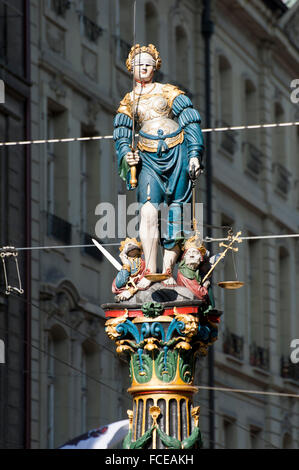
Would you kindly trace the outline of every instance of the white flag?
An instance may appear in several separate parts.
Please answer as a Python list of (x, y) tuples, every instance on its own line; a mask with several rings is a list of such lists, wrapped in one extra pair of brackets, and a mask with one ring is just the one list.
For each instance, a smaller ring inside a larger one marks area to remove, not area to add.
[(124, 439), (128, 432), (129, 428), (129, 421), (130, 420), (126, 419), (103, 426), (97, 429), (92, 430), (73, 439), (67, 442), (59, 448), (61, 449), (107, 449), (117, 444)]

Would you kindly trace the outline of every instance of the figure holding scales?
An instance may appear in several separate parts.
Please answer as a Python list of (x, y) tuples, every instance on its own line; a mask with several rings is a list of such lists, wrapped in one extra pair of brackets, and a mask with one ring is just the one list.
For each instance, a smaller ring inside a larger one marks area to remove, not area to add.
[[(201, 119), (198, 111), (194, 109), (191, 100), (177, 87), (170, 84), (162, 84), (153, 81), (155, 71), (161, 67), (160, 55), (154, 45), (142, 46), (136, 44), (130, 51), (126, 64), (127, 68), (133, 75), (135, 81), (134, 90), (126, 94), (119, 107), (114, 122), (114, 137), (118, 161), (119, 175), (126, 183), (128, 191), (137, 188), (137, 200), (141, 205), (140, 238), (144, 254), (146, 268), (149, 273), (156, 273), (159, 237), (158, 218), (158, 206), (166, 203), (169, 209), (168, 232), (163, 239), (164, 252), (163, 261), (163, 270), (169, 277), (163, 283), (168, 286), (175, 286), (176, 283), (172, 276), (172, 271), (180, 253), (176, 235), (181, 226), (180, 222), (182, 215), (183, 205), (191, 202), (192, 185), (189, 175), (191, 168), (198, 177), (204, 150), (202, 133), (200, 127)], [(137, 148), (132, 148), (132, 137), (135, 127), (134, 118), (140, 128)], [(144, 276), (136, 286), (140, 289), (147, 289), (152, 282)]]

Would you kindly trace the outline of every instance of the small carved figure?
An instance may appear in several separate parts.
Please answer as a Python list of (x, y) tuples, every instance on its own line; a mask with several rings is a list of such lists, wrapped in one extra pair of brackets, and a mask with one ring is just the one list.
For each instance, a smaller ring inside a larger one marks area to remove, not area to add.
[(117, 295), (117, 300), (127, 300), (133, 296), (139, 289), (137, 285), (144, 275), (145, 271), (145, 262), (142, 256), (142, 250), (141, 243), (134, 238), (132, 239), (128, 238), (121, 242), (120, 251), (120, 258), (122, 262), (122, 268), (118, 273), (112, 284), (112, 292)]
[(201, 300), (206, 300), (214, 309), (214, 301), (211, 289), (210, 288), (210, 281), (206, 280), (202, 285), (202, 280), (211, 268), (215, 261), (217, 256), (209, 257), (210, 253), (204, 246), (201, 241), (196, 235), (187, 240), (184, 247), (184, 251), (181, 262), (179, 264), (178, 269), (177, 284), (180, 286), (185, 286)]

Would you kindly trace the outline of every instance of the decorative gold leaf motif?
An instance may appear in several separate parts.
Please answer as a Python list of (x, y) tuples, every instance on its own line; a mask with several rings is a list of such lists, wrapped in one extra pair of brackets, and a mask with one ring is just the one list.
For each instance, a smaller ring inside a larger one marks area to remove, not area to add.
[(130, 346), (126, 345), (118, 345), (116, 349), (117, 354), (122, 354), (126, 352), (134, 352), (134, 351)]
[(191, 416), (193, 417), (195, 427), (198, 427), (199, 423), (200, 407), (201, 406), (196, 406), (198, 407), (194, 407), (191, 412)]
[(188, 314), (182, 314), (178, 313), (176, 307), (174, 307), (174, 311), (175, 317), (176, 320), (185, 324), (184, 333), (186, 337), (190, 339), (197, 334), (198, 330), (198, 322), (199, 324), (198, 318), (192, 315)]
[(144, 347), (145, 350), (152, 351), (158, 349), (159, 349), (156, 343), (159, 341), (155, 338), (147, 338), (146, 340), (145, 338), (146, 345)]
[(131, 410), (127, 410), (127, 414), (129, 419), (129, 429), (132, 430), (133, 428), (133, 411)]
[(151, 406), (149, 410), (151, 416), (153, 420), (153, 426), (156, 426), (157, 424), (157, 420), (161, 413), (161, 411), (159, 407), (157, 406)]
[(192, 347), (189, 342), (183, 341), (179, 342), (175, 347), (175, 349), (184, 350), (188, 350), (192, 349)]
[(115, 340), (122, 335), (116, 329), (116, 327), (120, 324), (125, 322), (128, 316), (128, 311), (126, 308), (125, 313), (126, 314), (120, 317), (109, 319), (105, 324), (105, 330), (108, 336), (111, 340)]

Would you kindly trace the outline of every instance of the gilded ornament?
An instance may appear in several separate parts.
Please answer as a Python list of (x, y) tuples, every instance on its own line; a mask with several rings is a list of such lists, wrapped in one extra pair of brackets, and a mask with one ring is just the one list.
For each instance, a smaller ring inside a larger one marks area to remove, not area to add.
[(194, 407), (191, 412), (191, 416), (193, 417), (195, 427), (198, 427), (199, 425), (200, 406), (196, 406), (198, 407)]
[(197, 334), (198, 330), (198, 324), (199, 322), (197, 318), (192, 315), (178, 313), (176, 307), (174, 307), (174, 309), (175, 319), (180, 322), (184, 323), (185, 327), (183, 332), (186, 337), (191, 339), (191, 338)]
[(106, 321), (105, 326), (105, 330), (108, 336), (111, 340), (114, 340), (122, 335), (118, 332), (116, 328), (118, 325), (123, 323), (127, 320), (128, 316), (128, 311), (126, 308), (125, 313), (126, 314), (120, 317), (110, 319)]
[(134, 351), (134, 349), (130, 346), (126, 344), (123, 344), (126, 342), (123, 340), (121, 341), (117, 341), (116, 343), (117, 347), (116, 350), (117, 354), (129, 353), (133, 353)]
[(189, 342), (185, 341), (182, 341), (180, 342), (176, 345), (174, 349), (185, 350), (185, 351), (193, 349), (192, 348), (192, 347)]
[(131, 98), (130, 93), (127, 93), (123, 99), (120, 103), (117, 113), (120, 113), (125, 114), (128, 116), (132, 119), (133, 115), (132, 110), (132, 102)]
[(157, 344), (155, 343), (159, 343), (159, 340), (155, 338), (147, 338), (146, 340), (145, 338), (146, 345), (144, 347), (145, 350), (151, 351), (158, 350), (159, 348)]
[(136, 238), (128, 238), (128, 236), (125, 240), (121, 241), (120, 245), (119, 250), (121, 253), (123, 251), (126, 245), (130, 243), (132, 245), (133, 245), (138, 248), (142, 251), (142, 246), (141, 242), (138, 242)]
[(149, 411), (153, 421), (153, 426), (156, 426), (157, 424), (157, 420), (161, 413), (159, 406), (154, 406), (150, 407)]
[(199, 238), (197, 234), (187, 240), (186, 241), (184, 245), (184, 250), (188, 250), (190, 248), (196, 248), (202, 255), (203, 256), (205, 255), (207, 251), (203, 244), (201, 239)]

